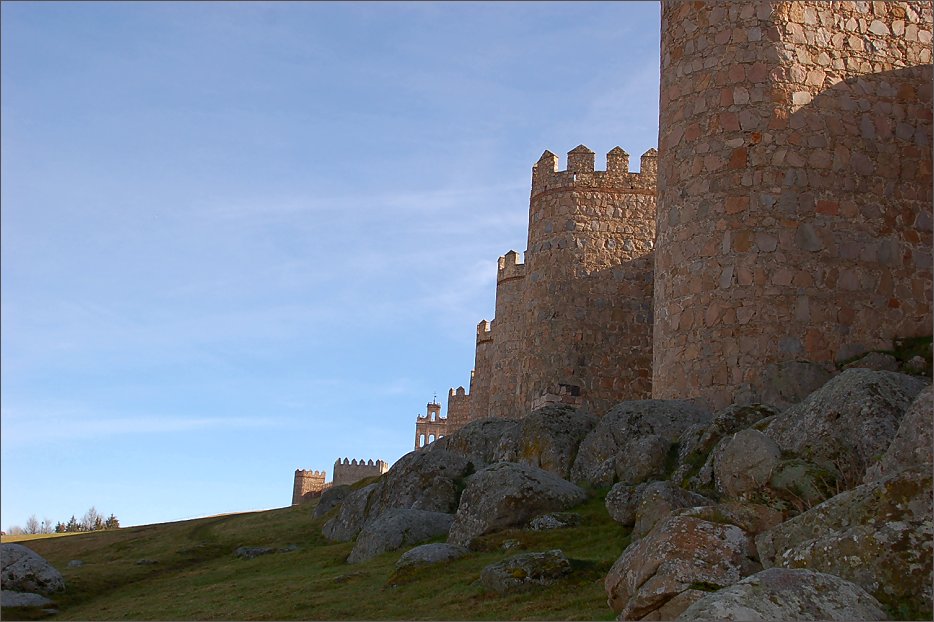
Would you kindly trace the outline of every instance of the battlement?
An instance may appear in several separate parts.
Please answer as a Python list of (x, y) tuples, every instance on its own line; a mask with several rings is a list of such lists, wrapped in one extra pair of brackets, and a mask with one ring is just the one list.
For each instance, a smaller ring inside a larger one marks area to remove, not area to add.
[(483, 320), (477, 324), (477, 344), (492, 342), (493, 338), (491, 322)]
[(338, 485), (351, 484), (362, 479), (380, 475), (389, 470), (389, 465), (382, 460), (376, 460), (370, 459), (365, 461), (361, 458), (358, 463), (357, 459), (349, 460), (345, 457), (342, 461), (340, 458), (334, 463), (334, 472), (333, 485)]
[(453, 397), (470, 397), (463, 386), (459, 386), (457, 389), (451, 388), (449, 391), (449, 399)]
[(567, 153), (567, 169), (563, 171), (558, 168), (559, 157), (546, 149), (532, 169), (532, 196), (551, 190), (574, 188), (595, 188), (639, 192), (655, 191), (657, 172), (657, 151), (653, 148), (648, 150), (640, 157), (640, 173), (629, 172), (629, 154), (617, 146), (606, 154), (606, 170), (595, 170), (595, 153), (584, 145), (579, 145)]
[(499, 257), (498, 261), (497, 282), (501, 282), (524, 277), (526, 273), (526, 267), (524, 263), (520, 262), (519, 255), (516, 251), (511, 250), (503, 256)]
[(326, 478), (326, 471), (296, 469), (295, 473), (296, 477), (310, 477), (315, 478), (319, 477), (322, 478)]

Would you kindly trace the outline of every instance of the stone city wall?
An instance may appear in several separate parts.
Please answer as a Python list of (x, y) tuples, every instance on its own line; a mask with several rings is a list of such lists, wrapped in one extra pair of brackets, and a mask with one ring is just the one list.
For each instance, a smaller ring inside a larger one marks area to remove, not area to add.
[(389, 470), (389, 465), (380, 459), (375, 461), (371, 459), (365, 462), (362, 458), (359, 462), (355, 459), (349, 461), (346, 457), (342, 460), (338, 459), (334, 465), (333, 479), (332, 486), (351, 484), (366, 478), (381, 475)]
[(659, 157), (658, 236), (655, 252), (654, 398), (701, 397), (713, 406), (764, 399), (788, 366), (805, 361), (832, 370), (835, 362), (871, 349), (890, 349), (892, 339), (932, 333), (931, 8), (930, 2), (777, 2), (737, 3), (725, 0), (690, 3), (663, 0)]
[(293, 486), (292, 505), (296, 505), (310, 500), (318, 496), (327, 488), (325, 471), (309, 470), (296, 469), (294, 476)]

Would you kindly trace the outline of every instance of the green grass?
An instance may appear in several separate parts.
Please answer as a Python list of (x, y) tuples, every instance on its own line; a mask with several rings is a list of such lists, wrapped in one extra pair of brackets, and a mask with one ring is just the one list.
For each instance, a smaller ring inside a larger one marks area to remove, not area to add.
[[(110, 620), (315, 619), (371, 620), (505, 620), (509, 619), (610, 620), (614, 617), (607, 604), (602, 579), (628, 543), (629, 532), (610, 519), (603, 505), (604, 490), (575, 510), (583, 516), (579, 527), (539, 532), (509, 530), (484, 537), (467, 557), (445, 564), (396, 573), (394, 564), (405, 549), (389, 553), (363, 564), (349, 565), (344, 562), (354, 543), (328, 543), (321, 535), (322, 520), (311, 520), (311, 505), (60, 537), (30, 539), (24, 543), (50, 561), (65, 577), (67, 592), (55, 597), (61, 609), (54, 619)], [(536, 551), (559, 548), (572, 560), (573, 574), (554, 586), (502, 596), (484, 589), (478, 581), (483, 566), (523, 551)], [(299, 550), (241, 560), (231, 554), (237, 546), (280, 546), (297, 545)], [(503, 539), (519, 539), (523, 548), (506, 553), (499, 548)], [(66, 567), (70, 559), (82, 559), (83, 567)], [(156, 560), (156, 564), (138, 565), (140, 559)], [(5, 611), (3, 619), (16, 619)]]

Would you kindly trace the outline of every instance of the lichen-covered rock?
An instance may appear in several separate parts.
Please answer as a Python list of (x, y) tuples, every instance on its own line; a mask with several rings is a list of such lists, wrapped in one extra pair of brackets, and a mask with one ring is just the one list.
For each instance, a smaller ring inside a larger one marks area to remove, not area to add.
[(714, 469), (717, 491), (729, 497), (738, 498), (747, 493), (755, 491), (767, 484), (774, 469), (781, 459), (781, 450), (777, 443), (763, 433), (753, 429), (744, 429), (729, 437), (721, 452), (717, 457), (714, 464)]
[(359, 533), (354, 547), (347, 559), (347, 563), (359, 563), (373, 558), (385, 552), (397, 549), (407, 545), (418, 544), (439, 536), (447, 534), (453, 520), (452, 514), (411, 509), (396, 508), (387, 511), (366, 524)]
[(457, 508), (463, 478), (473, 472), (474, 466), (468, 459), (461, 455), (441, 449), (427, 451), (413, 451), (400, 458), (383, 476), (373, 494), (367, 514), (367, 521), (380, 515), (391, 509), (415, 509), (435, 512), (452, 513)]
[(932, 609), (932, 564), (934, 540), (934, 521), (932, 517), (932, 475), (929, 469), (904, 471), (889, 478), (846, 491), (756, 537), (756, 545), (763, 565), (793, 568), (805, 567), (838, 576), (858, 584), (882, 603), (893, 607), (908, 605), (912, 610), (930, 613)]
[(537, 516), (529, 522), (529, 529), (533, 531), (542, 531), (567, 528), (576, 526), (580, 524), (581, 518), (579, 514), (566, 512), (553, 512)]
[(526, 465), (504, 462), (489, 466), (468, 478), (450, 533), (448, 542), (467, 547), (475, 537), (505, 528), (524, 525), (532, 518), (544, 512), (566, 510), (586, 500), (586, 492), (577, 486), (546, 471)]
[(375, 482), (352, 492), (344, 499), (337, 514), (325, 523), (322, 528), (322, 533), (325, 538), (333, 542), (345, 542), (354, 539), (365, 524), (370, 498), (381, 483)]
[(790, 506), (799, 512), (818, 504), (838, 493), (837, 482), (840, 476), (836, 471), (801, 459), (794, 458), (780, 461), (774, 468), (768, 483), (770, 489), (776, 497), (787, 500)]
[(670, 515), (673, 511), (683, 508), (712, 505), (713, 501), (703, 496), (678, 487), (667, 481), (657, 481), (648, 484), (642, 492), (636, 510), (634, 527), (632, 533), (632, 539), (641, 538), (650, 532), (655, 525)]
[(476, 470), (497, 462), (514, 460), (516, 456), (516, 448), (519, 431), (519, 421), (507, 419), (481, 419), (470, 423), (450, 434), (428, 445), (427, 452), (446, 451), (461, 456), (474, 465)]
[(546, 586), (554, 583), (571, 572), (571, 563), (560, 549), (542, 552), (535, 552), (522, 554), (485, 566), (481, 572), (481, 583), (488, 589), (501, 593), (506, 593), (528, 589), (537, 586)]
[(847, 487), (858, 485), (863, 479), (867, 468), (882, 455), (895, 435), (903, 414), (916, 396), (928, 384), (924, 379), (891, 372), (854, 368), (844, 371), (799, 403), (789, 408), (773, 420), (765, 430), (765, 434), (777, 442), (783, 451), (794, 452), (797, 456), (824, 466), (835, 468), (842, 475), (842, 483)]
[[(691, 517), (675, 516), (665, 520), (648, 535), (630, 545), (615, 563), (605, 579), (605, 587), (610, 607), (619, 615), (619, 619), (634, 620), (645, 618), (683, 593), (701, 586), (705, 589), (716, 589), (730, 585), (762, 568), (753, 559), (753, 544), (749, 535), (735, 525), (716, 523)], [(690, 603), (691, 598), (684, 598), (679, 600), (685, 609)], [(681, 613), (668, 608), (666, 614), (672, 617)]]
[(465, 556), (469, 552), (466, 548), (446, 543), (431, 543), (417, 546), (404, 553), (396, 563), (396, 568), (399, 569), (416, 566), (430, 565), (442, 563), (455, 560)]
[(519, 421), (514, 461), (536, 467), (555, 474), (564, 479), (568, 478), (580, 444), (596, 425), (598, 419), (592, 415), (580, 412), (567, 406), (548, 406), (532, 413)]
[(762, 420), (777, 415), (780, 411), (775, 407), (765, 404), (749, 404), (745, 405), (732, 405), (716, 413), (709, 425), (697, 424), (686, 429), (678, 441), (678, 464), (670, 480), (676, 483), (681, 483), (686, 479), (696, 474), (718, 442), (727, 435), (733, 434), (750, 427)]
[(276, 552), (276, 549), (272, 547), (256, 547), (242, 546), (235, 549), (234, 554), (237, 557), (243, 559), (253, 559), (259, 556), (270, 554)]
[(7, 590), (0, 591), (0, 608), (6, 609), (10, 608), (33, 609), (39, 609), (48, 614), (55, 612), (58, 608), (56, 604), (48, 598), (40, 594)]
[(934, 460), (934, 387), (928, 386), (920, 392), (905, 413), (894, 438), (879, 462), (868, 469), (865, 482), (877, 481), (907, 468), (925, 465), (931, 465)]
[(313, 518), (317, 519), (322, 517), (334, 508), (341, 504), (343, 500), (353, 491), (349, 485), (338, 485), (323, 491), (313, 512)]
[(707, 620), (726, 621), (819, 620), (847, 621), (860, 620), (883, 620), (888, 619), (879, 602), (857, 585), (833, 575), (802, 569), (770, 568), (745, 578), (731, 586), (705, 595), (687, 608), (677, 619), (682, 622)]
[(619, 483), (613, 486), (607, 494), (605, 500), (605, 506), (612, 519), (626, 527), (630, 527), (635, 524), (636, 514), (644, 492), (649, 484), (643, 483), (635, 486)]
[(679, 516), (688, 516), (698, 518), (712, 522), (735, 525), (750, 535), (753, 536), (773, 528), (783, 522), (783, 516), (781, 512), (763, 504), (731, 502), (726, 502), (714, 505), (689, 507), (677, 510), (672, 514)]
[(35, 592), (45, 594), (63, 591), (65, 587), (64, 579), (59, 571), (55, 568), (41, 556), (25, 546), (14, 543), (1, 543), (0, 548), (0, 584), (3, 590), (31, 593)]
[[(771, 404), (779, 408), (785, 408), (800, 401), (827, 383), (834, 376), (831, 372), (816, 363), (808, 361), (783, 361), (766, 366), (761, 375), (760, 382), (761, 389), (755, 401)], [(741, 403), (747, 401), (738, 395), (736, 401)]]
[(880, 371), (890, 371), (895, 372), (899, 371), (899, 360), (893, 355), (880, 352), (869, 352), (856, 360), (844, 365), (844, 369), (855, 368), (862, 368)]
[(625, 454), (624, 449), (633, 440), (646, 435), (656, 435), (672, 443), (676, 442), (686, 428), (694, 424), (710, 422), (710, 414), (703, 408), (688, 400), (633, 400), (619, 403), (607, 413), (581, 443), (571, 471), (571, 481), (585, 482), (595, 485), (611, 485), (619, 463), (631, 462), (635, 457)]
[(654, 434), (649, 434), (631, 439), (623, 449), (621, 453), (629, 459), (616, 459), (616, 474), (618, 483), (631, 484), (638, 484), (643, 482), (662, 479), (667, 476), (666, 471), (668, 454), (672, 444), (669, 440)]

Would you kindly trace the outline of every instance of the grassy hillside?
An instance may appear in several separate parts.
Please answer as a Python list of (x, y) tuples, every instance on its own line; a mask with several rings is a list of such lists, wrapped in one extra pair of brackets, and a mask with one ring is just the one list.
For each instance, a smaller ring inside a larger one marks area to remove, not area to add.
[[(61, 612), (54, 619), (211, 620), (294, 619), (393, 620), (466, 620), (513, 619), (610, 620), (614, 617), (606, 602), (602, 579), (628, 542), (628, 532), (610, 519), (603, 505), (604, 490), (576, 510), (583, 516), (580, 527), (542, 532), (511, 530), (484, 537), (477, 551), (458, 561), (397, 574), (393, 565), (405, 549), (383, 555), (366, 563), (351, 566), (344, 562), (354, 543), (329, 544), (320, 534), (323, 520), (313, 521), (309, 505), (262, 512), (231, 515), (92, 533), (23, 541), (63, 572), (68, 590), (56, 598)], [(507, 596), (486, 591), (478, 582), (483, 566), (522, 551), (546, 550), (560, 547), (572, 561), (575, 573), (555, 586)], [(297, 550), (266, 555), (248, 561), (232, 555), (238, 546), (282, 546), (297, 545)], [(499, 546), (509, 537), (522, 543), (521, 549), (504, 552)], [(82, 559), (82, 567), (68, 568), (68, 561)]]

